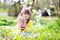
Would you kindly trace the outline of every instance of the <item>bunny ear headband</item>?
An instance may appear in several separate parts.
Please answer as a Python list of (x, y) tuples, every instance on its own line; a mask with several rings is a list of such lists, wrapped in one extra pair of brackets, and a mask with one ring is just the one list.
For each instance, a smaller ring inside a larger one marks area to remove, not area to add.
[(22, 12), (26, 10), (29, 10), (30, 12), (31, 6), (27, 7), (28, 6), (24, 5), (21, 11)]

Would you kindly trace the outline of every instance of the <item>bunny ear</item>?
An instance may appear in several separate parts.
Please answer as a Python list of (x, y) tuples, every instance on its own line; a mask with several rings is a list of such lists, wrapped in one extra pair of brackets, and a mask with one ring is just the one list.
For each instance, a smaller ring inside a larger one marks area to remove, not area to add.
[(25, 12), (25, 10), (29, 10), (30, 12), (31, 7), (30, 6), (28, 7), (24, 6), (21, 11), (21, 14)]
[(24, 9), (27, 10), (29, 10), (30, 12), (31, 6), (28, 7)]
[(25, 11), (24, 10), (27, 8), (23, 7), (21, 11), (21, 13)]
[(29, 11), (32, 7), (30, 6), (28, 7)]

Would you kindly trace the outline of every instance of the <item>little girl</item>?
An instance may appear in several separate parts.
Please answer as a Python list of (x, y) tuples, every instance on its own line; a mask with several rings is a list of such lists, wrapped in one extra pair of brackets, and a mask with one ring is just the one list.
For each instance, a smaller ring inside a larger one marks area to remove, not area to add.
[(19, 14), (18, 19), (18, 29), (20, 33), (23, 32), (25, 32), (27, 27), (28, 27), (30, 19), (31, 14), (30, 13), (29, 9), (25, 9)]

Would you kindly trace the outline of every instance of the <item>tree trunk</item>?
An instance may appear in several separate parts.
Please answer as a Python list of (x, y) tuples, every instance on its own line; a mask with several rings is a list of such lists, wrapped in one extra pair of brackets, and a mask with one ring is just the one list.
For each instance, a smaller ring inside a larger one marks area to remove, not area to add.
[(6, 0), (4, 0), (4, 10), (6, 8), (5, 3), (6, 5)]
[(59, 1), (59, 11), (60, 9), (60, 0)]

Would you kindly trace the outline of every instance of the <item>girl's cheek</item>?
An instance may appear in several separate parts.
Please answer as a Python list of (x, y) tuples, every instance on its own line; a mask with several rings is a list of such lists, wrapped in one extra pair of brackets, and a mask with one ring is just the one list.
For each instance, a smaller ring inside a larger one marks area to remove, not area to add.
[(31, 17), (29, 16), (28, 14), (27, 18)]

